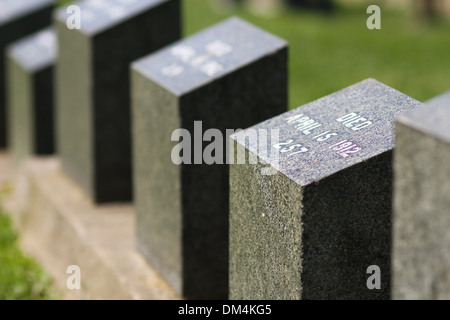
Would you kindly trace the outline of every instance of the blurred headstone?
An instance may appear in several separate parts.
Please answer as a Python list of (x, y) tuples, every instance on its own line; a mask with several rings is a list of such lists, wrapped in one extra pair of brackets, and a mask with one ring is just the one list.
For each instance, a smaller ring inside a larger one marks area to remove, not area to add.
[(450, 141), (450, 91), (426, 103), (425, 106), (400, 117), (397, 124), (397, 144), (394, 157), (395, 181), (393, 228), (393, 282), (392, 295), (394, 299), (422, 300), (427, 299), (435, 300), (450, 299)]
[(327, 12), (332, 11), (334, 8), (334, 4), (333, 0), (285, 0), (285, 2), (289, 7), (294, 8), (312, 9)]
[(56, 71), (57, 148), (64, 169), (91, 197), (97, 203), (128, 201), (132, 200), (130, 98), (129, 65), (132, 61), (157, 50), (179, 39), (181, 35), (180, 0), (93, 0), (76, 2), (81, 11), (81, 29), (68, 29), (66, 23), (71, 15), (63, 8), (57, 11), (56, 27), (58, 32), (59, 52)]
[(247, 0), (247, 5), (250, 11), (255, 14), (265, 16), (272, 16), (276, 15), (280, 13), (284, 6), (284, 4), (283, 0)]
[(8, 47), (7, 60), (8, 101), (9, 127), (9, 144), (12, 152), (17, 162), (30, 155), (48, 155), (54, 152), (53, 71), (56, 58), (56, 36), (53, 28), (47, 28), (12, 44)]
[(5, 148), (8, 140), (7, 131), (6, 89), (5, 60), (5, 49), (7, 45), (23, 37), (48, 26), (51, 22), (51, 15), (54, 4), (54, 0), (1, 0), (0, 3), (0, 149)]

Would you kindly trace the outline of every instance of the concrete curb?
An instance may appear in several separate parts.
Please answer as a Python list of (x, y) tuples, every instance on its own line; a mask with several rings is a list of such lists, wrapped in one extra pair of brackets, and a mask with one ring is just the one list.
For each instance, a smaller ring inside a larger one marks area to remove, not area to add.
[[(2, 204), (7, 212), (11, 214), (21, 237), (21, 244), (24, 250), (38, 260), (54, 279), (54, 285), (62, 294), (65, 299), (110, 299), (114, 300), (127, 299), (142, 300), (179, 299), (173, 291), (145, 261), (135, 248), (134, 206), (119, 204), (104, 206), (96, 206), (88, 198), (61, 170), (59, 161), (55, 158), (35, 159), (28, 160), (15, 169), (8, 155), (0, 154), (0, 185)], [(78, 265), (81, 270), (82, 290), (67, 290), (66, 282), (69, 276), (66, 272), (69, 265)]]

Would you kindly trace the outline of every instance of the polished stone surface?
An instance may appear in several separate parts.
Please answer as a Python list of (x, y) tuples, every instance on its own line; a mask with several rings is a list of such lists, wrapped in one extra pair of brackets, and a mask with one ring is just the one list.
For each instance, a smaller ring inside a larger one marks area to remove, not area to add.
[[(214, 164), (209, 165), (202, 161), (202, 153), (211, 142), (198, 143), (193, 149), (191, 163), (203, 163), (175, 165), (170, 156), (178, 142), (170, 140), (175, 129), (184, 128), (191, 134), (193, 144), (207, 130), (214, 128), (225, 134), (226, 129), (244, 128), (286, 111), (287, 103), (287, 46), (286, 42), (238, 18), (231, 18), (140, 60), (133, 64), (133, 94), (134, 169), (139, 249), (146, 257), (181, 295), (188, 298), (228, 298), (228, 194), (229, 187), (228, 168), (225, 164), (226, 156), (220, 152)], [(194, 132), (194, 121), (201, 121), (203, 132)], [(216, 143), (224, 148), (228, 137), (224, 134)]]
[[(252, 127), (231, 137), (235, 147), (235, 162), (230, 167), (230, 298), (235, 299), (388, 299), (390, 294), (391, 206), (392, 171), (391, 166), (392, 150), (394, 146), (394, 120), (400, 113), (419, 107), (421, 103), (373, 79), (369, 79)], [(369, 276), (366, 271), (372, 264), (381, 268), (381, 290), (369, 290), (366, 285)], [(257, 165), (250, 162), (251, 158), (243, 164), (239, 164), (239, 154), (256, 155)], [(252, 135), (258, 138), (244, 142), (243, 137)]]

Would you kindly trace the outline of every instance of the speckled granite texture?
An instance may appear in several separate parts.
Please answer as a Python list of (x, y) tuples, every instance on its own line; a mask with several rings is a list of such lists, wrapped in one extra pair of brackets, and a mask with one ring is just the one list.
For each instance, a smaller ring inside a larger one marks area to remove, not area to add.
[(6, 77), (5, 50), (7, 45), (43, 28), (49, 26), (51, 22), (51, 15), (54, 5), (54, 0), (2, 0), (0, 3), (0, 90), (0, 149), (6, 148), (8, 140), (7, 133), (7, 123), (6, 94)]
[(450, 180), (450, 91), (426, 103), (424, 107), (409, 113), (400, 118), (397, 125), (397, 146), (395, 152), (395, 182), (393, 228), (393, 282), (392, 295), (394, 299), (450, 299)]
[(65, 24), (69, 15), (64, 7), (57, 11), (56, 18), (59, 46), (59, 54), (56, 70), (57, 149), (64, 169), (97, 203), (132, 201), (130, 98), (130, 80), (129, 63), (179, 39), (181, 35), (180, 0), (133, 0), (125, 2), (116, 0), (110, 1), (84, 1), (76, 2), (82, 12), (81, 30), (69, 30)]
[[(174, 130), (181, 128), (188, 129), (194, 142), (194, 121), (202, 121), (203, 131), (213, 128), (221, 130), (245, 128), (285, 111), (287, 106), (287, 43), (237, 18), (231, 18), (193, 36), (183, 40), (134, 63), (132, 75), (133, 91), (134, 171), (139, 249), (176, 290), (182, 296), (189, 298), (228, 298), (228, 167), (223, 164), (174, 165), (171, 159), (171, 151), (178, 142), (171, 142), (171, 136)], [(203, 148), (211, 143), (205, 141)]]
[[(392, 150), (394, 146), (394, 118), (400, 114), (418, 107), (421, 103), (373, 79), (369, 79), (264, 122), (232, 136), (232, 143), (236, 143), (235, 153), (244, 151), (258, 156), (259, 164), (231, 164), (230, 170), (230, 299), (388, 299), (390, 295), (391, 207), (392, 170), (391, 166)], [(268, 151), (257, 147), (262, 142), (253, 140), (244, 144), (242, 138), (252, 131), (279, 129), (279, 139), (268, 138)], [(369, 290), (366, 285), (369, 275), (365, 272), (370, 265), (378, 265), (381, 269), (381, 290)], [(268, 165), (275, 170), (273, 175), (261, 174)]]
[(17, 163), (28, 156), (33, 155), (46, 155), (54, 153), (53, 86), (53, 74), (56, 57), (56, 36), (53, 28), (47, 28), (16, 42), (9, 46), (7, 55), (8, 59), (8, 113), (9, 117), (8, 135), (10, 140), (9, 145)]

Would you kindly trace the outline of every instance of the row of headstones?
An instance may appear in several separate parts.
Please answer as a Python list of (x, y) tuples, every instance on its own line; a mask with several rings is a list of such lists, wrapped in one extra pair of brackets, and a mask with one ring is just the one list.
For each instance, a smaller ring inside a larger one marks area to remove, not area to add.
[[(190, 298), (275, 299), (381, 299), (392, 298), (450, 298), (450, 235), (446, 230), (450, 224), (450, 144), (450, 93), (425, 105), (373, 79), (369, 79), (286, 113), (288, 48), (286, 42), (237, 18), (232, 18), (181, 41), (180, 0), (92, 0), (75, 3), (82, 11), (81, 29), (67, 29), (68, 10), (58, 9), (52, 18), (53, 0), (2, 0), (0, 4), (0, 48), (1, 52), (0, 121), (1, 147), (6, 148), (6, 136), (17, 162), (30, 155), (52, 154), (56, 150), (66, 173), (74, 179), (96, 203), (134, 201), (137, 213), (137, 239), (139, 250), (180, 295)], [(381, 286), (369, 279), (368, 269), (380, 272)], [(394, 123), (399, 116), (394, 160)], [(228, 137), (233, 129), (246, 128), (257, 125)], [(54, 26), (32, 34), (52, 21)], [(207, 163), (208, 154), (215, 164)]]

